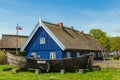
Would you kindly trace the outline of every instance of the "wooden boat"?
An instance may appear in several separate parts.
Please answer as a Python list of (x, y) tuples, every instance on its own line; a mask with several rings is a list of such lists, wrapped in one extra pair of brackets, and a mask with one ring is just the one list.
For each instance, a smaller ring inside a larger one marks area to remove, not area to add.
[(90, 55), (86, 54), (87, 55), (83, 55), (81, 56), (76, 58), (72, 58), (58, 59), (53, 60), (49, 59), (50, 60), (46, 59), (48, 60), (44, 59), (39, 59), (31, 58), (27, 58), (24, 56), (19, 56), (9, 53), (7, 53), (7, 56), (9, 64), (13, 66), (17, 66), (21, 68), (30, 68), (39, 69), (43, 71), (49, 72), (50, 71), (60, 71), (62, 69), (66, 70), (64, 71), (69, 71), (75, 69), (86, 69), (86, 68), (88, 64), (88, 60)]
[(27, 65), (27, 61), (25, 56), (19, 56), (12, 54), (8, 52), (7, 51), (7, 56), (8, 62), (10, 65), (15, 66), (22, 68), (26, 67)]
[(74, 69), (86, 69), (88, 62), (89, 56), (87, 53), (86, 55), (82, 55), (82, 56), (76, 58), (62, 59), (51, 60), (37, 59), (31, 58), (27, 58), (28, 66), (28, 67), (42, 70), (43, 71), (49, 72), (50, 71), (61, 71), (59, 70), (64, 69), (66, 71), (70, 71)]

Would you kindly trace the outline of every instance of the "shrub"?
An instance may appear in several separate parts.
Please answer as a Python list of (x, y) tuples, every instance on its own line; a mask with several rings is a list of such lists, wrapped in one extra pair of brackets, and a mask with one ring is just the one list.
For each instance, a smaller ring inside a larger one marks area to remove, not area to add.
[(25, 52), (17, 51), (18, 52), (17, 55), (15, 50), (13, 51), (12, 49), (10, 52), (10, 50), (7, 52), (20, 56), (18, 55), (23, 56), (25, 56)]
[(113, 58), (115, 60), (119, 60), (119, 56), (118, 55), (114, 55)]
[(7, 59), (5, 51), (0, 50), (0, 64), (2, 64), (6, 63), (6, 59)]
[(23, 52), (19, 51), (18, 54), (22, 56), (26, 56), (25, 52)]

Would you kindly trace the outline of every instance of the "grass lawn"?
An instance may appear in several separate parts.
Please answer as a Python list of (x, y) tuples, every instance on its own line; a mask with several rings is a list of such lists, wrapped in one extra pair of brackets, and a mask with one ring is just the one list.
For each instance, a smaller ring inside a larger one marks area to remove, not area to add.
[(30, 71), (24, 72), (20, 72), (16, 74), (13, 74), (11, 69), (11, 71), (4, 71), (3, 73), (2, 68), (9, 67), (9, 65), (0, 65), (0, 80), (120, 80), (120, 70), (118, 69), (102, 69), (101, 71), (89, 72), (84, 73), (86, 74), (81, 74), (77, 72), (72, 73), (68, 72), (64, 74), (60, 74), (59, 72), (49, 73), (42, 73), (38, 75), (33, 72), (28, 72)]

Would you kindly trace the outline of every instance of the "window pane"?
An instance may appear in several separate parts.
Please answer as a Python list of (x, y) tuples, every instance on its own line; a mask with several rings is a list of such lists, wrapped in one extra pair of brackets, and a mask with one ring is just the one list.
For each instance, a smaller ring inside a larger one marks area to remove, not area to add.
[(69, 52), (67, 52), (67, 58), (71, 58), (71, 53)]
[(54, 52), (50, 52), (50, 59), (56, 59), (56, 53)]
[(45, 38), (40, 38), (40, 44), (45, 44)]
[(77, 57), (81, 56), (80, 55), (80, 52), (77, 52)]

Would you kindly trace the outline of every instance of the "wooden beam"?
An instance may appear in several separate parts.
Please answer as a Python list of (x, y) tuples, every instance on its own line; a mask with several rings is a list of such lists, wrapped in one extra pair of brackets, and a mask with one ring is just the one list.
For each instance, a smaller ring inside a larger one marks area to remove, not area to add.
[(11, 67), (7, 68), (3, 68), (2, 71), (9, 71), (13, 68)]

